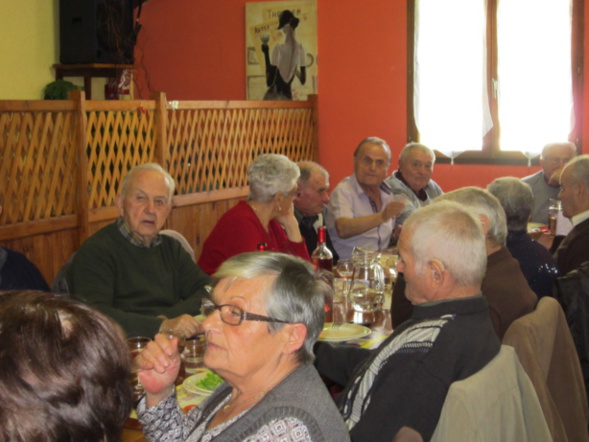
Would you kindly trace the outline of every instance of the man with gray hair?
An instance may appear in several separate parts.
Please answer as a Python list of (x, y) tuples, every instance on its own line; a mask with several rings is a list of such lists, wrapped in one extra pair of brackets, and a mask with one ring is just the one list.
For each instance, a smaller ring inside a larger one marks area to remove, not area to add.
[(540, 159), (540, 163), (542, 170), (532, 175), (522, 178), (525, 183), (529, 184), (534, 195), (534, 201), (531, 216), (531, 221), (537, 223), (548, 224), (550, 199), (558, 199), (558, 195), (560, 190), (559, 178), (563, 168), (577, 153), (575, 144), (570, 142), (560, 142), (558, 143), (550, 143), (544, 146)]
[(433, 151), (425, 145), (413, 142), (406, 145), (401, 152), (399, 158), (399, 169), (392, 174), (386, 181), (391, 187), (394, 195), (404, 199), (406, 203), (404, 210), (397, 218), (397, 224), (402, 224), (409, 215), (418, 208), (429, 204), (435, 198), (443, 194), (443, 192), (439, 185), (431, 178), (433, 171), (435, 160), (435, 155)]
[(158, 331), (184, 334), (187, 338), (200, 332), (200, 323), (193, 317), (200, 312), (201, 298), (209, 293), (204, 288), (211, 280), (193, 261), (180, 242), (168, 236), (159, 234), (172, 208), (172, 198), (175, 187), (174, 179), (158, 164), (149, 163), (137, 166), (130, 170), (124, 179), (116, 203), (120, 213), (120, 217), (88, 238), (76, 253), (67, 273), (67, 279), (71, 295), (106, 314), (120, 324), (128, 336), (142, 336), (153, 337)]
[[(310, 256), (317, 246), (318, 235), (317, 230), (319, 226), (324, 226), (327, 212), (326, 204), (329, 203), (330, 198), (328, 192), (330, 187), (329, 178), (329, 174), (326, 169), (317, 163), (312, 161), (302, 161), (297, 164), (299, 168), (300, 172), (298, 183), (297, 195), (293, 201), (294, 209), (294, 213), (298, 223), (301, 234), (305, 240), (305, 242)], [(338, 257), (328, 232), (326, 232), (326, 245), (333, 255), (334, 264), (337, 263)]]
[(534, 197), (530, 186), (519, 178), (511, 177), (503, 177), (494, 180), (486, 189), (499, 200), (505, 212), (506, 216), (508, 233), (506, 242), (507, 248), (511, 254), (519, 263), (522, 271), (532, 290), (540, 297), (551, 295), (553, 282), (558, 275), (558, 269), (552, 256), (546, 248), (527, 233), (527, 224), (529, 219)]
[(589, 155), (581, 155), (570, 162), (566, 165), (560, 178), (561, 189), (559, 194), (562, 204), (564, 216), (570, 218), (574, 226), (562, 242), (555, 253), (555, 258), (559, 269), (562, 275), (576, 269), (584, 262), (589, 260)]
[[(482, 284), (482, 291), (488, 302), (492, 323), (498, 338), (502, 339), (509, 325), (516, 319), (534, 310), (538, 300), (536, 295), (529, 286), (520, 268), (519, 264), (511, 255), (505, 246), (506, 242), (507, 230), (505, 213), (499, 201), (486, 190), (476, 187), (464, 187), (445, 194), (437, 198), (432, 205), (445, 201), (454, 201), (461, 204), (468, 210), (480, 219), (486, 235), (487, 267)], [(392, 316), (393, 328), (403, 321), (411, 314), (411, 307), (405, 298), (405, 286), (403, 276), (399, 275), (393, 291), (393, 303)]]
[(487, 267), (482, 284), (482, 291), (488, 302), (493, 325), (498, 337), (502, 339), (509, 325), (516, 319), (534, 310), (538, 300), (537, 296), (530, 288), (520, 268), (519, 264), (511, 255), (506, 247), (507, 227), (505, 213), (498, 199), (486, 190), (476, 187), (464, 187), (442, 195), (435, 201), (454, 201), (463, 205), (481, 220), (486, 235)]
[(382, 250), (388, 248), (395, 225), (395, 219), (403, 210), (404, 202), (398, 201), (393, 194), (391, 188), (385, 181), (391, 162), (391, 153), (389, 147), (385, 141), (377, 137), (369, 137), (360, 142), (354, 153), (354, 174), (343, 179), (336, 187), (332, 193), (328, 208), (327, 227), (335, 248), (341, 259), (350, 259), (354, 247), (361, 247), (373, 250)]
[(400, 235), (398, 247), (400, 257), (399, 270), (404, 273), (407, 283), (407, 297), (414, 306), (412, 317), (401, 325), (375, 350), (337, 346), (321, 342), (316, 345), (316, 364), (320, 373), (346, 387), (337, 401), (353, 441), (391, 441), (400, 430), (409, 428), (419, 433), (424, 440), (430, 440), (437, 424), (450, 384), (480, 371), (499, 351), (500, 344), (491, 324), (487, 301), (481, 293), (481, 282), (484, 276), (487, 258), (484, 233), (479, 220), (459, 204), (445, 201), (417, 209), (406, 221)]

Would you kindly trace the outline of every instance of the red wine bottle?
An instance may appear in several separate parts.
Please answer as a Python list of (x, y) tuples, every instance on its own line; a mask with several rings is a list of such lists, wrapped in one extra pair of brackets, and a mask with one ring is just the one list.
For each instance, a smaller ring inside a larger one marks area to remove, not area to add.
[(323, 269), (323, 270), (332, 271), (333, 269), (333, 255), (331, 251), (327, 248), (326, 243), (326, 227), (318, 227), (318, 238), (317, 245), (316, 249), (312, 253), (311, 258), (316, 270)]
[[(326, 245), (326, 227), (318, 227), (318, 240), (316, 249), (313, 252), (311, 256), (316, 271), (323, 270), (332, 272), (333, 266), (333, 255)], [(333, 301), (331, 295), (327, 295), (325, 301), (325, 322), (333, 322)]]

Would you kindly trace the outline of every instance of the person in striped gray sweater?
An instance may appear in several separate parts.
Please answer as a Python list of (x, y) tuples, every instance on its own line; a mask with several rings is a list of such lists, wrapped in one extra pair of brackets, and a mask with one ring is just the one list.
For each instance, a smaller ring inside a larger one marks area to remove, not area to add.
[(320, 374), (347, 387), (338, 399), (340, 409), (353, 441), (391, 441), (398, 432), (410, 429), (426, 440), (430, 439), (435, 429), (450, 385), (479, 371), (499, 352), (500, 343), (493, 329), (486, 300), (481, 293), (481, 282), (485, 274), (486, 264), (485, 238), (480, 221), (456, 202), (445, 201), (418, 209), (405, 222), (398, 245), (400, 260), (398, 270), (404, 273), (407, 285), (406, 296), (414, 306), (411, 318), (405, 322), (375, 350), (370, 350), (341, 346), (337, 347), (321, 342), (315, 346), (316, 364)]

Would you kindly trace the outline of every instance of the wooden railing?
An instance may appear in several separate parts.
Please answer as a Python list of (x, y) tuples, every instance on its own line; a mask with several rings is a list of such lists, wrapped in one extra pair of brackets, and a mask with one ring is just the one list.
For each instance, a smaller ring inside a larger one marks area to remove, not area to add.
[(316, 96), (311, 96), (309, 101), (186, 101), (168, 102), (164, 93), (155, 93), (152, 100), (132, 101), (86, 101), (83, 92), (75, 92), (69, 101), (0, 101), (0, 205), (4, 206), (0, 218), (0, 245), (20, 251), (38, 266), (49, 284), (62, 265), (86, 238), (119, 216), (114, 202), (122, 179), (131, 167), (152, 160), (163, 165), (176, 180), (177, 188), (173, 210), (165, 227), (177, 230), (186, 236), (199, 254), (199, 246), (222, 214), (247, 194), (247, 166), (258, 154), (270, 152), (284, 154), (294, 161), (317, 158), (317, 119)]

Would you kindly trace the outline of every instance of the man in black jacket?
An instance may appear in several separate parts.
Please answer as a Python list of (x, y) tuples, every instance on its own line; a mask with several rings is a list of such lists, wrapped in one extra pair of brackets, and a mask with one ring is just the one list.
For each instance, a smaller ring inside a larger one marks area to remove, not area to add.
[(576, 269), (584, 262), (589, 260), (589, 155), (582, 155), (574, 159), (565, 166), (560, 179), (561, 183), (560, 197), (564, 216), (570, 218), (574, 226), (559, 246), (555, 253), (555, 259), (561, 274), (565, 275), (572, 270)]

